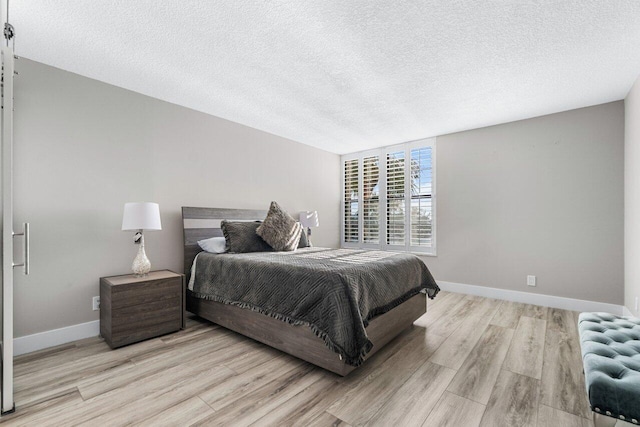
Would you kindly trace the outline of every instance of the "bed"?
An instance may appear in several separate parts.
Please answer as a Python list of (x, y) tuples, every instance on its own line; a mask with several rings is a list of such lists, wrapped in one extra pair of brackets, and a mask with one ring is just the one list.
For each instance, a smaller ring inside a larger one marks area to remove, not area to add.
[[(340, 285), (329, 286), (333, 268), (331, 263), (338, 259), (344, 265), (349, 258), (371, 256), (363, 253), (342, 253), (338, 250), (318, 248), (308, 248), (290, 253), (273, 252), (267, 253), (210, 255), (201, 251), (197, 242), (203, 239), (222, 236), (221, 220), (251, 221), (264, 219), (268, 212), (261, 210), (183, 207), (184, 266), (188, 284), (186, 306), (188, 311), (208, 320), (342, 376), (346, 375), (371, 356), (426, 312), (427, 295), (414, 287), (394, 300), (388, 300), (386, 306), (376, 306), (366, 312), (369, 317), (351, 322), (334, 322), (332, 316), (322, 316), (314, 322), (306, 322), (304, 316), (313, 316), (313, 310), (288, 316), (279, 314), (287, 311), (261, 309), (259, 296), (253, 296), (259, 303), (250, 304), (203, 293), (203, 288), (210, 280), (204, 273), (209, 274), (207, 268), (223, 276), (229, 269), (229, 274), (238, 276), (239, 282), (234, 286), (245, 286), (244, 282), (251, 281), (251, 285), (259, 289), (260, 277), (242, 275), (245, 270), (253, 272), (255, 263), (277, 270), (274, 264), (287, 266), (289, 273), (276, 275), (276, 280), (283, 288), (290, 285), (285, 282), (297, 274), (307, 274), (307, 269), (314, 275), (308, 290), (300, 291), (304, 295), (323, 291), (323, 285), (328, 289), (339, 289)], [(354, 330), (354, 344), (359, 349), (356, 338), (362, 339), (363, 333), (367, 346), (356, 356), (331, 333), (343, 329), (327, 327), (334, 323), (343, 328), (345, 324)], [(407, 267), (400, 264), (396, 266), (389, 260), (381, 260), (371, 264), (371, 268), (387, 263), (385, 267), (380, 267), (380, 276), (398, 277)], [(371, 286), (362, 290), (374, 302), (377, 292), (382, 296), (386, 292), (380, 287)], [(348, 313), (334, 316), (355, 316), (353, 307), (359, 308), (354, 298), (347, 295), (345, 305), (352, 304), (352, 309), (340, 309)], [(426, 267), (420, 262), (432, 284), (427, 291), (433, 298), (438, 289)], [(352, 276), (361, 274), (350, 266), (346, 266), (339, 271), (345, 271)], [(198, 272), (195, 282), (191, 278), (192, 268), (197, 257)], [(276, 298), (269, 302), (265, 300), (263, 304), (285, 304)], [(279, 289), (271, 285), (270, 291)], [(319, 327), (315, 326), (319, 322), (325, 322)], [(389, 257), (387, 253), (379, 258)], [(291, 263), (297, 265), (291, 270)], [(403, 255), (407, 262), (410, 257)], [(296, 287), (290, 287), (292, 293)], [(207, 267), (209, 262), (214, 267)], [(389, 270), (390, 266), (397, 270)]]

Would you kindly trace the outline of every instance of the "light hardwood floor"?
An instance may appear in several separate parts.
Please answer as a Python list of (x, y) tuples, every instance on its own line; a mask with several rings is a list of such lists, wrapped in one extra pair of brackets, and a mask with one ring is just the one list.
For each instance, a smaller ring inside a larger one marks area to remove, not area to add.
[(363, 366), (346, 377), (342, 378), (195, 317), (189, 319), (184, 331), (114, 350), (97, 337), (18, 357), (15, 364), (16, 413), (1, 418), (0, 422), (9, 425), (87, 425), (100, 426), (123, 425), (277, 425), (324, 426), (347, 425), (415, 426), (591, 426), (591, 413), (586, 400), (577, 328), (578, 313), (459, 294), (442, 292), (429, 306), (428, 312)]

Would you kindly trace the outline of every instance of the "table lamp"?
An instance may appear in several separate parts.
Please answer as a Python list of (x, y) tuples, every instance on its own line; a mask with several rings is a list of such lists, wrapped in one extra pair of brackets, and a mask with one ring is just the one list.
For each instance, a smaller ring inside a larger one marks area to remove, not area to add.
[(132, 264), (132, 270), (137, 277), (143, 277), (147, 275), (151, 268), (151, 264), (145, 253), (144, 239), (143, 230), (161, 230), (161, 221), (158, 203), (144, 202), (131, 202), (125, 204), (122, 225), (122, 231), (136, 231), (133, 242), (140, 245), (137, 255)]
[(311, 231), (311, 227), (319, 227), (319, 222), (318, 215), (317, 211), (301, 211), (299, 217), (301, 225), (307, 229), (307, 234), (310, 242)]

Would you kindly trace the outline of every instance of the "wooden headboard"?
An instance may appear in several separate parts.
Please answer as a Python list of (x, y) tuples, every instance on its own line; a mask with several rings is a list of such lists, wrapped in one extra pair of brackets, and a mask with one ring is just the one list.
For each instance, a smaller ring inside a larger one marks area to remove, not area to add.
[(194, 258), (201, 250), (197, 243), (200, 240), (215, 237), (222, 237), (223, 235), (220, 225), (222, 220), (241, 220), (245, 221), (264, 220), (267, 214), (266, 210), (237, 209), (217, 208), (187, 207), (182, 207), (183, 232), (184, 248), (184, 272), (188, 282)]

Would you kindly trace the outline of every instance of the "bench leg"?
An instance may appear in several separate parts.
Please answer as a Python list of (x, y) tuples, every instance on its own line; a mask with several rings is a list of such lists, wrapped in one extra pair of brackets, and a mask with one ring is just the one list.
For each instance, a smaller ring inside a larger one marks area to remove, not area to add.
[(614, 427), (618, 419), (607, 416), (593, 412), (593, 422), (595, 427)]

